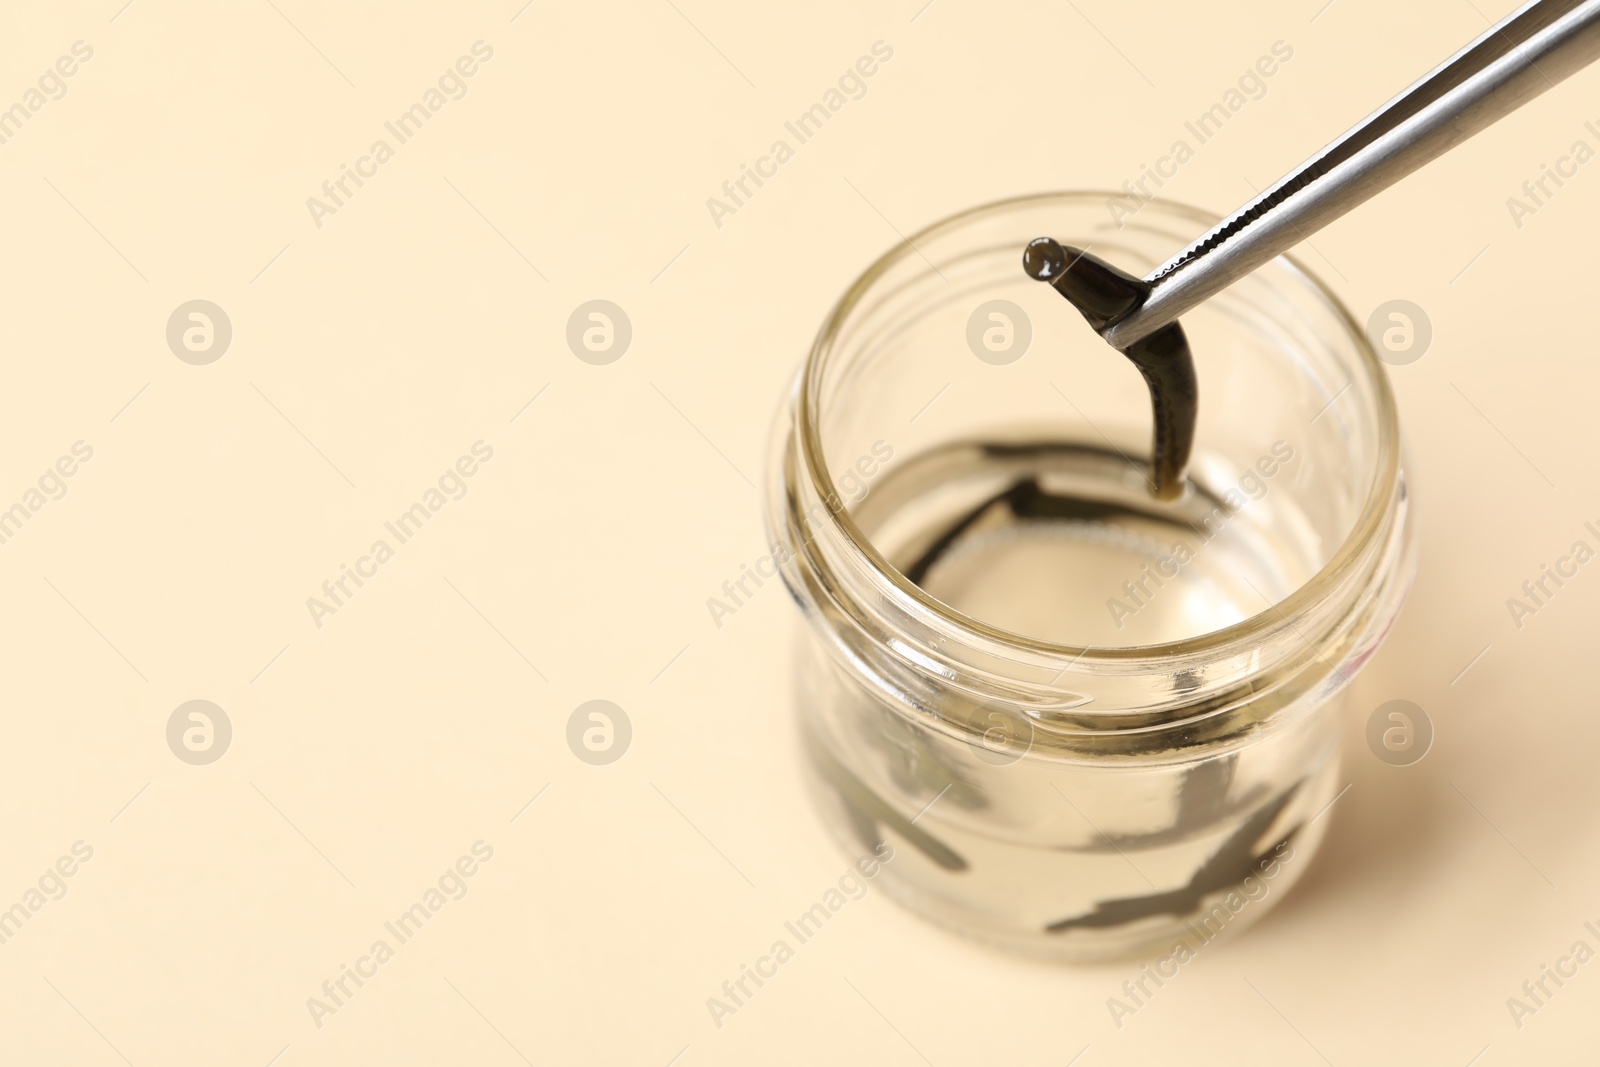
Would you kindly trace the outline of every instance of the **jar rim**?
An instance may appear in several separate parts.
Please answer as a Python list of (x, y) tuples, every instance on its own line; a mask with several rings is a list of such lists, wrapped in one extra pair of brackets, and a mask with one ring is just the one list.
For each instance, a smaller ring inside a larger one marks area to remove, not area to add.
[[(999, 643), (1025, 652), (1082, 663), (1132, 664), (1165, 658), (1204, 655), (1226, 647), (1254, 642), (1335, 595), (1342, 580), (1364, 559), (1386, 529), (1386, 518), (1400, 480), (1400, 435), (1397, 409), (1388, 378), (1369, 340), (1340, 298), (1293, 256), (1283, 256), (1295, 276), (1328, 305), (1351, 341), (1374, 402), (1376, 466), (1366, 499), (1349, 533), (1319, 570), (1289, 595), (1251, 616), (1214, 631), (1173, 641), (1131, 646), (1081, 646), (1045, 641), (988, 624), (933, 597), (886, 560), (845, 509), (829, 509), (826, 519), (895, 596), (905, 598), (963, 636)], [(840, 499), (824, 457), (820, 425), (822, 380), (834, 339), (874, 282), (903, 260), (920, 254), (919, 245), (983, 217), (1017, 207), (1098, 202), (1121, 195), (1110, 191), (1085, 190), (1026, 194), (989, 202), (941, 219), (902, 239), (876, 260), (853, 283), (831, 309), (811, 347), (797, 385), (795, 432), (811, 484), (821, 499)], [(1144, 202), (1211, 228), (1221, 217), (1177, 201), (1155, 198)]]

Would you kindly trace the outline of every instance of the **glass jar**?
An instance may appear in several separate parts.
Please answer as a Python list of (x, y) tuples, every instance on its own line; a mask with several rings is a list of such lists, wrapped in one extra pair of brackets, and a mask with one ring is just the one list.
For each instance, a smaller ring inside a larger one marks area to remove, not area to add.
[(1414, 571), (1414, 533), (1393, 399), (1381, 366), (1359, 328), (1323, 285), (1286, 258), (1272, 262), (1185, 316), (1202, 398), (1187, 491), (1169, 504), (1149, 492), (1150, 399), (1136, 368), (1097, 337), (1060, 295), (1023, 274), (1020, 253), (1029, 239), (1047, 234), (1143, 276), (1218, 220), (1194, 209), (1152, 201), (1130, 216), (1106, 194), (1068, 193), (1014, 199), (975, 209), (925, 229), (874, 262), (828, 315), (777, 424), (768, 475), (768, 529), (775, 559), (808, 624), (797, 649), (798, 718), (811, 779), (829, 826), (889, 894), (938, 923), (1012, 949), (1076, 962), (1178, 949), (1242, 927), (1270, 906), (1306, 867), (1341, 788), (1339, 695), (1394, 623)]

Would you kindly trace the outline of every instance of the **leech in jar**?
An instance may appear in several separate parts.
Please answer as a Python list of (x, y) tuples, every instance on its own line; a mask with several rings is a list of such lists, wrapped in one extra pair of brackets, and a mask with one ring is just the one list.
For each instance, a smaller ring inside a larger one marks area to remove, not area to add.
[[(1198, 409), (1198, 386), (1191, 352), (1181, 325), (1175, 321), (1120, 350), (1141, 373), (1149, 389), (1153, 410), (1152, 494), (1167, 502), (1183, 495), (1185, 473), (1193, 447)], [(1080, 312), (1094, 330), (1101, 335), (1145, 301), (1152, 285), (1082, 250), (1063, 245), (1049, 237), (1040, 237), (1027, 244), (1022, 261), (1029, 276), (1048, 283)]]

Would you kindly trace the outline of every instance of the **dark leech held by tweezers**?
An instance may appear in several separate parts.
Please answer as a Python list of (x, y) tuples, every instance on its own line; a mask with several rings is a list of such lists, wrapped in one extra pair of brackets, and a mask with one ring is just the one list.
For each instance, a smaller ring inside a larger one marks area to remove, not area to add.
[[(1153, 467), (1155, 496), (1163, 500), (1175, 499), (1182, 494), (1184, 474), (1192, 450), (1198, 406), (1198, 387), (1191, 353), (1181, 325), (1174, 322), (1121, 350), (1142, 374), (1150, 392), (1154, 418)], [(1098, 333), (1102, 333), (1145, 301), (1151, 285), (1086, 252), (1042, 236), (1029, 243), (1024, 253), (1024, 269), (1034, 279), (1047, 282), (1076, 308)]]

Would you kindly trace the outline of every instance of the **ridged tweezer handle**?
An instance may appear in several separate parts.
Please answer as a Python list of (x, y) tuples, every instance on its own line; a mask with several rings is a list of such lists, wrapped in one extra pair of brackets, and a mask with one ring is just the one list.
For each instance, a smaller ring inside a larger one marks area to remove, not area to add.
[(1146, 277), (1152, 287), (1145, 301), (1101, 331), (1108, 342), (1121, 350), (1149, 335), (1392, 184), (1476, 134), (1600, 57), (1600, 0), (1537, 0), (1527, 3)]

